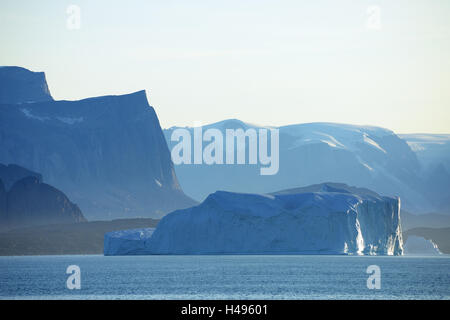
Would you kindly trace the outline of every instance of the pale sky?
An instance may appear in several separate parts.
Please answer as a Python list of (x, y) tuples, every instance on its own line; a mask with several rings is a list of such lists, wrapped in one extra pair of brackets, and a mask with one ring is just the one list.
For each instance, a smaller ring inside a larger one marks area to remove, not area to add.
[[(391, 129), (398, 133), (450, 133), (450, 0), (373, 0), (249, 1), (245, 0), (209, 1), (112, 1), (88, 0), (56, 1), (0, 0), (0, 65), (17, 65), (36, 71), (45, 71), (50, 90), (55, 99), (74, 100), (93, 96), (128, 93), (145, 89), (150, 102), (155, 108), (163, 127), (192, 125), (196, 123), (207, 123), (233, 118), (261, 125), (281, 125), (310, 122), (336, 122), (379, 126)], [(66, 10), (71, 3), (81, 8), (81, 29), (71, 30), (66, 27), (68, 16)], [(367, 28), (367, 22), (377, 20), (367, 9), (376, 5), (381, 11), (378, 29)]]

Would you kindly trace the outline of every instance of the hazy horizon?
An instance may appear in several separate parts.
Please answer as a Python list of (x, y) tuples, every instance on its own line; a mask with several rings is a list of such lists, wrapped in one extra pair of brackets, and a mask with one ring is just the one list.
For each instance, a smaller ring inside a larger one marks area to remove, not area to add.
[[(58, 100), (77, 100), (95, 96), (123, 94), (146, 89), (149, 104), (155, 107), (162, 127), (191, 126), (198, 122), (205, 124), (236, 118), (249, 123), (278, 126), (300, 123), (325, 122), (380, 126), (401, 134), (412, 133), (450, 134), (450, 3), (444, 0), (350, 1), (319, 0), (314, 2), (282, 1), (231, 1), (220, 3), (169, 1), (162, 3), (154, 1), (132, 1), (128, 4), (118, 1), (46, 1), (35, 2), (2, 0), (0, 15), (0, 35), (2, 42), (0, 65), (12, 65), (45, 72), (51, 94)], [(72, 4), (80, 7), (81, 28), (72, 30), (66, 26), (69, 15), (66, 10)], [(374, 18), (373, 5), (380, 10), (379, 25), (367, 25)]]

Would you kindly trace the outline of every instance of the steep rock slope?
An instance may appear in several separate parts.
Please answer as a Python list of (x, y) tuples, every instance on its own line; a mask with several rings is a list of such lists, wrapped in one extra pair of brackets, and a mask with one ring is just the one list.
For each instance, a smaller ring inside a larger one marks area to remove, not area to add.
[(50, 94), (47, 84), (44, 72), (33, 72), (24, 68), (12, 66), (0, 67), (0, 104), (10, 104), (34, 102), (49, 101), (53, 100)]
[(148, 104), (145, 92), (141, 91), (135, 93), (118, 96), (106, 96), (75, 101), (52, 101), (22, 104), (0, 104), (0, 163), (15, 163), (41, 173), (45, 181), (66, 193), (72, 201), (78, 204), (88, 219), (104, 219), (134, 217), (160, 217), (173, 210), (188, 207), (196, 203), (184, 194), (178, 183), (168, 149), (155, 110)]

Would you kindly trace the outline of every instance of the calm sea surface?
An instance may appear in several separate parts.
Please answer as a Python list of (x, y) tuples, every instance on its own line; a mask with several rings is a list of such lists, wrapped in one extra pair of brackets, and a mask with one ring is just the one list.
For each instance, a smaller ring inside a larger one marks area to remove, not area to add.
[[(70, 256), (0, 257), (0, 299), (450, 299), (450, 257), (415, 257), (409, 256), (395, 257), (327, 256), (142, 256), (107, 257), (97, 255)], [(68, 265), (78, 265), (81, 271), (81, 290), (69, 290), (66, 286), (66, 281), (69, 276), (66, 272)], [(369, 265), (378, 265), (381, 270), (381, 290), (369, 290), (366, 285), (369, 275), (365, 271)]]

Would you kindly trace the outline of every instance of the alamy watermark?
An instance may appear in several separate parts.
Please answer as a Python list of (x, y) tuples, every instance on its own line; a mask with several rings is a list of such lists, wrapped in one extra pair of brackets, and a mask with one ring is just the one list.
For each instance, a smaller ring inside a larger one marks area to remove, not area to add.
[(67, 278), (66, 285), (67, 289), (71, 290), (76, 289), (78, 290), (81, 289), (81, 271), (79, 266), (75, 265), (69, 265), (66, 270), (66, 274), (70, 274), (71, 275)]
[(73, 5), (69, 5), (66, 9), (67, 18), (66, 22), (66, 26), (68, 30), (79, 30), (81, 27), (81, 8), (77, 5), (71, 4)]
[(382, 26), (381, 17), (382, 10), (381, 12), (381, 7), (377, 5), (372, 5), (367, 8), (367, 13), (366, 28), (370, 30), (381, 30)]
[(367, 267), (366, 272), (366, 273), (370, 275), (367, 280), (367, 288), (372, 290), (375, 289), (381, 289), (381, 270), (379, 266), (377, 265), (371, 265)]
[[(223, 132), (214, 128), (210, 128), (204, 131), (202, 126), (193, 128), (193, 138), (190, 130), (182, 128), (178, 128), (173, 131), (171, 137), (171, 141), (179, 142), (172, 148), (171, 154), (174, 165), (186, 164), (227, 165), (231, 165), (235, 164), (240, 165), (250, 164), (254, 165), (261, 164), (260, 175), (274, 175), (278, 173), (279, 167), (279, 130), (262, 128), (258, 130), (251, 128), (244, 131), (243, 129), (225, 129), (225, 138)], [(203, 148), (204, 142), (208, 143)]]

